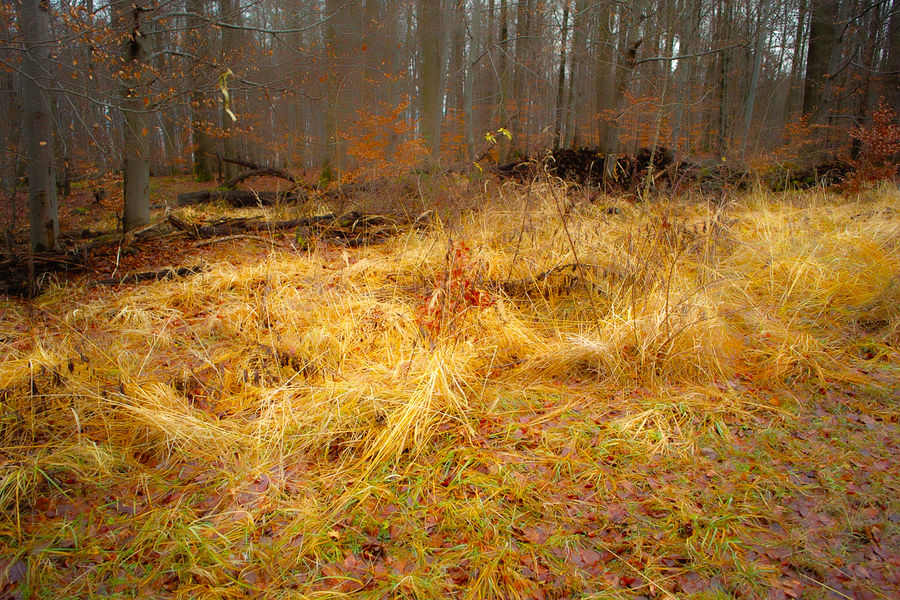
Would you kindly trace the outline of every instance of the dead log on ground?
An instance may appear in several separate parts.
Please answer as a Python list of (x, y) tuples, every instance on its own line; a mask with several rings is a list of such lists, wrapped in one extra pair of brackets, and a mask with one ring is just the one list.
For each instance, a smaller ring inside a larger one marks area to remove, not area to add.
[(263, 205), (264, 206), (271, 205), (281, 202), (303, 202), (307, 200), (306, 195), (298, 192), (276, 192), (268, 191), (254, 192), (238, 190), (228, 190), (214, 189), (178, 194), (177, 199), (178, 206), (184, 206), (216, 201), (223, 201), (234, 207), (247, 207)]
[(195, 274), (204, 271), (203, 267), (197, 266), (192, 267), (168, 267), (157, 270), (132, 273), (119, 278), (109, 278), (95, 281), (94, 285), (116, 285), (173, 278), (174, 277), (182, 277)]
[(250, 178), (266, 176), (271, 176), (286, 180), (295, 185), (299, 185), (303, 187), (309, 187), (297, 179), (294, 175), (284, 170), (271, 167), (260, 167), (239, 174), (225, 181), (222, 185), (226, 188), (231, 189), (235, 188), (238, 184)]
[(265, 230), (282, 232), (296, 229), (300, 227), (323, 226), (330, 224), (335, 224), (346, 221), (348, 217), (343, 217), (333, 214), (328, 214), (282, 221), (267, 221), (261, 218), (252, 218), (248, 217), (223, 219), (208, 225), (186, 223), (171, 214), (168, 221), (174, 228), (180, 230), (197, 239), (234, 235)]
[(260, 167), (257, 164), (246, 160), (236, 158), (232, 158), (222, 157), (220, 161), (235, 164), (250, 169), (255, 169)]
[[(403, 220), (380, 215), (365, 215), (354, 211), (343, 215), (329, 214), (282, 221), (268, 221), (262, 218), (241, 218), (223, 219), (207, 225), (200, 223), (187, 223), (173, 216), (169, 216), (169, 223), (175, 228), (198, 240), (245, 235), (261, 232), (279, 233), (298, 232), (304, 239), (310, 235), (345, 246), (355, 247), (382, 240), (400, 231)], [(420, 223), (412, 227), (420, 228)]]

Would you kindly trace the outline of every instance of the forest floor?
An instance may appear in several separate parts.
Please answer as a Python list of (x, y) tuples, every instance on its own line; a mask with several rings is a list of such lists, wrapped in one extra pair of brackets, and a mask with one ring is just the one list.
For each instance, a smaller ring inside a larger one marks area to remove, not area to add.
[[(195, 263), (202, 271), (186, 277), (131, 285), (94, 287), (87, 276), (56, 281), (32, 301), (0, 299), (0, 598), (240, 598), (285, 597), (422, 598), (887, 599), (900, 597), (900, 201), (895, 185), (850, 198), (819, 191), (779, 194), (749, 193), (715, 203), (697, 197), (635, 204), (544, 184), (475, 186), (454, 177), (395, 204), (411, 211), (435, 206), (439, 218), (424, 229), (405, 229), (386, 242), (353, 249), (298, 235), (270, 235), (198, 247), (191, 241), (157, 240), (127, 259), (100, 260), (104, 273)], [(229, 210), (219, 205), (175, 209), (183, 220), (263, 213), (272, 220), (328, 209), (316, 206)], [(64, 209), (64, 228), (114, 228), (115, 197), (89, 209)], [(155, 179), (153, 202), (162, 205), (187, 187), (178, 179)]]

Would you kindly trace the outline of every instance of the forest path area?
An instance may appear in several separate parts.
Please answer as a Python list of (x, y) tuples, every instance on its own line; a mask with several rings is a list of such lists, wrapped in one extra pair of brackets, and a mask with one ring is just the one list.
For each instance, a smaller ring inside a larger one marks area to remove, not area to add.
[[(721, 205), (690, 198), (634, 205), (608, 196), (592, 202), (552, 185), (502, 186), (464, 211), (438, 205), (472, 190), (447, 191), (430, 201), (438, 217), (425, 228), (406, 228), (384, 243), (352, 248), (321, 242), (224, 240), (169, 261), (204, 269), (160, 281), (97, 287), (84, 280), (58, 281), (31, 301), (7, 299), (0, 306), (0, 597), (318, 597), (341, 594), (359, 598), (821, 598), (888, 599), (900, 595), (900, 197), (889, 186), (851, 199), (824, 193), (743, 195)], [(214, 206), (179, 208), (174, 214), (186, 222), (252, 214)]]

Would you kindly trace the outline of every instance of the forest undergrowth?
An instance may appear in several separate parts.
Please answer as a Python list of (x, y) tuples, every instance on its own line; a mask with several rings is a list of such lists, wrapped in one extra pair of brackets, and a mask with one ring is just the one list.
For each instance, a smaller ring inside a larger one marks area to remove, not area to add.
[(33, 301), (0, 302), (0, 596), (14, 598), (160, 597), (549, 598), (823, 598), (886, 599), (900, 596), (900, 372), (900, 202), (895, 185), (847, 198), (819, 190), (800, 193), (748, 193), (722, 203), (689, 198), (634, 204), (602, 196), (591, 203), (555, 184), (497, 188), (470, 210), (371, 247), (353, 248), (272, 236), (269, 244), (239, 240), (203, 248), (204, 272), (179, 279), (100, 289), (76, 282), (58, 283)]

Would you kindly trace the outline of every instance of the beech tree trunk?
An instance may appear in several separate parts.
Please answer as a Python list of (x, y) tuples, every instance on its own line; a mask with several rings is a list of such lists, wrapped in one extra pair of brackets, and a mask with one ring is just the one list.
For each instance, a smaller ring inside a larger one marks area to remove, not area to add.
[(613, 60), (613, 29), (610, 22), (612, 15), (611, 6), (605, 4), (599, 8), (600, 12), (598, 23), (598, 41), (596, 71), (596, 96), (598, 115), (597, 121), (598, 143), (601, 150), (605, 152), (616, 151), (607, 146), (611, 125), (610, 114), (614, 107), (614, 96), (615, 76)]
[[(716, 72), (717, 82), (717, 119), (716, 150), (720, 157), (725, 157), (729, 148), (730, 130), (729, 101), (731, 86), (732, 51), (724, 48), (717, 56), (717, 68)], [(718, 19), (716, 37), (719, 45), (723, 47), (731, 40), (734, 15), (734, 9), (728, 1), (721, 1), (718, 8)]]
[(833, 48), (836, 40), (839, 0), (811, 0), (811, 19), (810, 32), (807, 49), (807, 58), (803, 105), (803, 114), (810, 116), (812, 123), (823, 123), (827, 118), (827, 108), (824, 104), (825, 94)]
[(18, 13), (19, 25), (24, 45), (23, 62), (21, 76), (23, 126), (22, 130), (28, 178), (30, 218), (30, 242), (35, 250), (56, 249), (58, 242), (59, 229), (54, 158), (54, 146), (49, 86), (50, 82), (49, 74), (52, 70), (48, 12), (50, 5), (40, 0), (21, 0)]
[(326, 85), (326, 101), (324, 111), (324, 122), (327, 153), (325, 173), (334, 169), (338, 174), (345, 168), (346, 142), (341, 135), (349, 126), (352, 115), (349, 109), (350, 104), (349, 99), (355, 91), (346, 89), (348, 75), (346, 71), (349, 52), (349, 38), (351, 27), (347, 13), (354, 8), (347, 0), (326, 0), (325, 4), (327, 21), (325, 25), (325, 33), (326, 55), (329, 62)]
[(568, 96), (566, 106), (566, 113), (565, 130), (563, 134), (561, 146), (578, 146), (578, 120), (576, 115), (580, 112), (578, 106), (582, 97), (583, 81), (587, 75), (585, 66), (586, 42), (586, 19), (588, 7), (588, 0), (576, 0), (572, 20), (572, 43), (569, 64), (569, 75)]
[(803, 83), (801, 79), (801, 70), (804, 58), (807, 10), (808, 0), (800, 0), (794, 37), (793, 52), (791, 67), (790, 86), (785, 114), (785, 121), (790, 120), (803, 105)]
[[(202, 91), (203, 87), (199, 71), (203, 66), (203, 61), (207, 59), (206, 42), (203, 38), (205, 34), (202, 28), (203, 23), (199, 18), (189, 17), (188, 22), (190, 29), (189, 34), (193, 40), (192, 49), (196, 56), (195, 64), (191, 67), (189, 100), (191, 117), (192, 155), (193, 173), (196, 181), (210, 181), (213, 177), (213, 144), (207, 130), (209, 125), (205, 109), (206, 105), (206, 100)], [(186, 0), (186, 7), (188, 13), (205, 14), (204, 0)]]
[(127, 231), (148, 224), (150, 211), (149, 188), (150, 172), (148, 135), (149, 131), (149, 120), (147, 110), (149, 92), (141, 76), (143, 65), (147, 55), (148, 37), (142, 16), (147, 10), (139, 2), (121, 0), (112, 5), (115, 12), (114, 17), (119, 27), (129, 33), (123, 42), (124, 74), (121, 107), (124, 118), (122, 155), (123, 159), (123, 194), (124, 198), (123, 229)]
[(524, 143), (527, 139), (528, 111), (529, 102), (526, 92), (526, 73), (529, 63), (530, 13), (531, 8), (528, 0), (518, 0), (517, 4), (516, 19), (515, 42), (514, 46), (515, 60), (514, 67), (512, 71), (512, 103), (514, 110), (511, 122), (508, 126), (511, 130), (513, 135), (510, 145), (515, 154), (527, 155), (528, 149)]
[[(446, 104), (450, 118), (449, 124), (452, 128), (448, 134), (454, 138), (458, 137), (463, 131), (461, 120), (465, 111), (465, 83), (466, 79), (465, 48), (466, 37), (465, 24), (465, 12), (464, 1), (453, 0), (449, 4), (447, 13), (450, 30), (449, 56), (447, 81), (448, 95)], [(455, 156), (453, 160), (459, 160), (463, 156)], [(463, 148), (453, 148), (457, 153)]]
[[(497, 61), (499, 74), (499, 89), (500, 93), (499, 100), (500, 127), (509, 127), (509, 117), (507, 104), (510, 100), (511, 90), (510, 74), (511, 74), (510, 62), (508, 22), (508, 9), (507, 0), (500, 0), (499, 25), (499, 60)], [(509, 140), (504, 136), (500, 136), (497, 145), (498, 163), (506, 162), (509, 153), (510, 145)]]
[(417, 0), (418, 36), (420, 58), (418, 84), (421, 101), (421, 132), (435, 160), (439, 157), (440, 147), (440, 135), (442, 115), (441, 58), (442, 54), (441, 49), (442, 34), (441, 29), (441, 0)]
[(607, 149), (609, 153), (604, 170), (605, 177), (610, 178), (614, 176), (614, 170), (616, 162), (616, 154), (619, 150), (620, 143), (619, 138), (620, 130), (619, 119), (625, 110), (625, 94), (636, 64), (637, 52), (643, 41), (641, 33), (641, 25), (646, 16), (644, 11), (648, 0), (633, 0), (630, 9), (621, 8), (620, 18), (624, 21), (624, 42), (619, 49), (619, 58), (616, 69), (615, 83), (613, 101), (616, 113), (616, 120), (610, 125), (607, 141)]
[(741, 160), (745, 159), (751, 135), (752, 120), (758, 92), (760, 75), (767, 36), (766, 26), (767, 16), (763, 16), (764, 7), (760, 7), (757, 17), (757, 30), (753, 53), (753, 66), (746, 99), (744, 106), (744, 120), (741, 144)]
[[(889, 50), (886, 62), (886, 67), (887, 74), (885, 78), (885, 91), (890, 105), (897, 109), (900, 105), (900, 0), (896, 0), (893, 2), (889, 25)], [(900, 110), (898, 110), (897, 121), (900, 122)]]
[[(222, 110), (223, 144), (223, 153), (225, 157), (233, 158), (237, 156), (235, 140), (234, 120), (227, 109), (235, 112), (234, 100), (235, 96), (234, 92), (228, 87), (229, 98), (231, 99), (230, 106), (226, 106), (223, 98)], [(221, 45), (224, 68), (227, 70), (235, 59), (238, 42), (238, 31), (227, 27), (221, 29)], [(240, 8), (240, 0), (219, 0), (219, 8), (221, 19), (238, 26), (242, 25), (242, 14)], [(223, 166), (223, 176), (225, 180), (230, 180), (238, 174), (238, 165), (226, 161)]]
[(469, 44), (469, 52), (464, 90), (464, 109), (465, 131), (468, 160), (473, 161), (477, 152), (475, 130), (475, 118), (473, 104), (474, 89), (476, 80), (475, 75), (480, 53), (480, 40), (481, 4), (480, 0), (473, 0), (471, 21), (470, 26), (471, 38)]
[[(0, 104), (3, 108), (0, 114), (0, 144), (3, 144), (3, 148), (15, 148), (20, 139), (20, 133), (23, 124), (20, 119), (21, 99), (17, 97), (14, 73), (6, 72), (0, 75)], [(11, 152), (0, 152), (0, 192), (10, 196), (15, 192), (17, 185), (17, 176), (19, 160), (19, 153)], [(15, 215), (11, 212), (9, 216), (11, 220)]]
[[(687, 108), (691, 103), (692, 81), (694, 58), (680, 58), (676, 66), (675, 81), (675, 88), (676, 106), (673, 119), (672, 130), (673, 149), (677, 152), (682, 148), (685, 153), (689, 153), (691, 149), (690, 120), (690, 112)], [(690, 56), (694, 51), (697, 28), (701, 18), (700, 11), (700, 3), (695, 0), (688, 0), (685, 6), (685, 16), (680, 38), (679, 51), (679, 56)], [(684, 145), (680, 143), (684, 138)]]
[(565, 108), (565, 79), (567, 55), (568, 21), (571, 0), (564, 0), (561, 27), (560, 56), (557, 76), (556, 99), (555, 107), (556, 109), (556, 114), (554, 134), (554, 148), (562, 148), (562, 132), (564, 120)]

